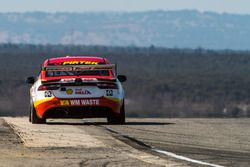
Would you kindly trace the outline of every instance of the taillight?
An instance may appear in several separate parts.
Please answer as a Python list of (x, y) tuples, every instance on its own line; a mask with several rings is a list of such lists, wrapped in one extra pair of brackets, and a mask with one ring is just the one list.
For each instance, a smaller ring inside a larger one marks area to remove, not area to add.
[(98, 88), (103, 89), (118, 89), (118, 88), (117, 84), (113, 84), (112, 82), (112, 84), (108, 83), (99, 83), (97, 84)]
[(39, 85), (38, 91), (52, 90), (56, 90), (60, 88), (60, 85), (41, 85), (40, 87)]

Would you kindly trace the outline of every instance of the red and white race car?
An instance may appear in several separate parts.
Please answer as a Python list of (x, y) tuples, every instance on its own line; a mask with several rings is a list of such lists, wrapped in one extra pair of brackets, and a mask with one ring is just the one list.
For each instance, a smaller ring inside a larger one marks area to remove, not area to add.
[(121, 83), (126, 81), (126, 76), (122, 75), (116, 75), (115, 66), (114, 64), (109, 64), (108, 59), (97, 57), (71, 57), (67, 56), (67, 57), (54, 58), (48, 59), (43, 63), (41, 71), (37, 79), (33, 77), (28, 77), (26, 81), (28, 84), (32, 84), (30, 91), (30, 112), (29, 119), (33, 124), (46, 123), (46, 119), (51, 118), (92, 118), (105, 117), (110, 124), (125, 124), (124, 93)]

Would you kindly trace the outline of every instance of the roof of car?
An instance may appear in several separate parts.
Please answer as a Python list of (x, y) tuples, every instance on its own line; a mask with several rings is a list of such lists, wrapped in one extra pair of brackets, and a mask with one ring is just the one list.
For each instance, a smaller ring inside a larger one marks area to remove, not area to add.
[(85, 56), (67, 56), (65, 57), (60, 57), (47, 59), (44, 63), (45, 66), (49, 64), (53, 64), (65, 62), (72, 61), (87, 61), (92, 62), (105, 63), (105, 64), (109, 62), (104, 58), (99, 57)]

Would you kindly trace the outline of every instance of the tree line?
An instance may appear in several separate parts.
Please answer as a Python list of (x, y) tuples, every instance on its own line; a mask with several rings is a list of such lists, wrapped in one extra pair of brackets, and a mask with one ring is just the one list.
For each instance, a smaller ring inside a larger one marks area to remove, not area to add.
[(147, 47), (116, 47), (94, 46), (72, 45), (46, 45), (0, 44), (0, 87), (0, 116), (7, 115), (18, 116), (27, 115), (29, 111), (29, 86), (24, 83), (26, 76), (37, 76), (41, 68), (41, 64), (45, 59), (53, 57), (59, 57), (68, 55), (77, 56), (97, 56), (109, 58), (110, 62), (118, 64), (118, 73), (127, 75), (128, 80), (124, 85), (126, 92), (126, 104), (127, 116), (136, 117), (250, 117), (250, 51), (218, 50), (209, 50), (200, 48), (194, 49), (162, 48), (153, 46)]

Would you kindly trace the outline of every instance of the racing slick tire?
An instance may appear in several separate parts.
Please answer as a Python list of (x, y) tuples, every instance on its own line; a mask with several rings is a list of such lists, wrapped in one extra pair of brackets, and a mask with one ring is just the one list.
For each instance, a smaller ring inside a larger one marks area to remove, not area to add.
[(32, 106), (30, 108), (30, 114), (29, 119), (32, 124), (45, 124), (46, 123), (46, 119), (42, 118), (42, 119), (37, 116), (35, 108)]
[(118, 114), (111, 112), (109, 114), (107, 118), (109, 124), (114, 124), (118, 125), (125, 124), (126, 120), (125, 122), (125, 109), (124, 102), (120, 110), (120, 113)]
[(29, 115), (29, 122), (31, 122), (31, 110), (30, 108)]

